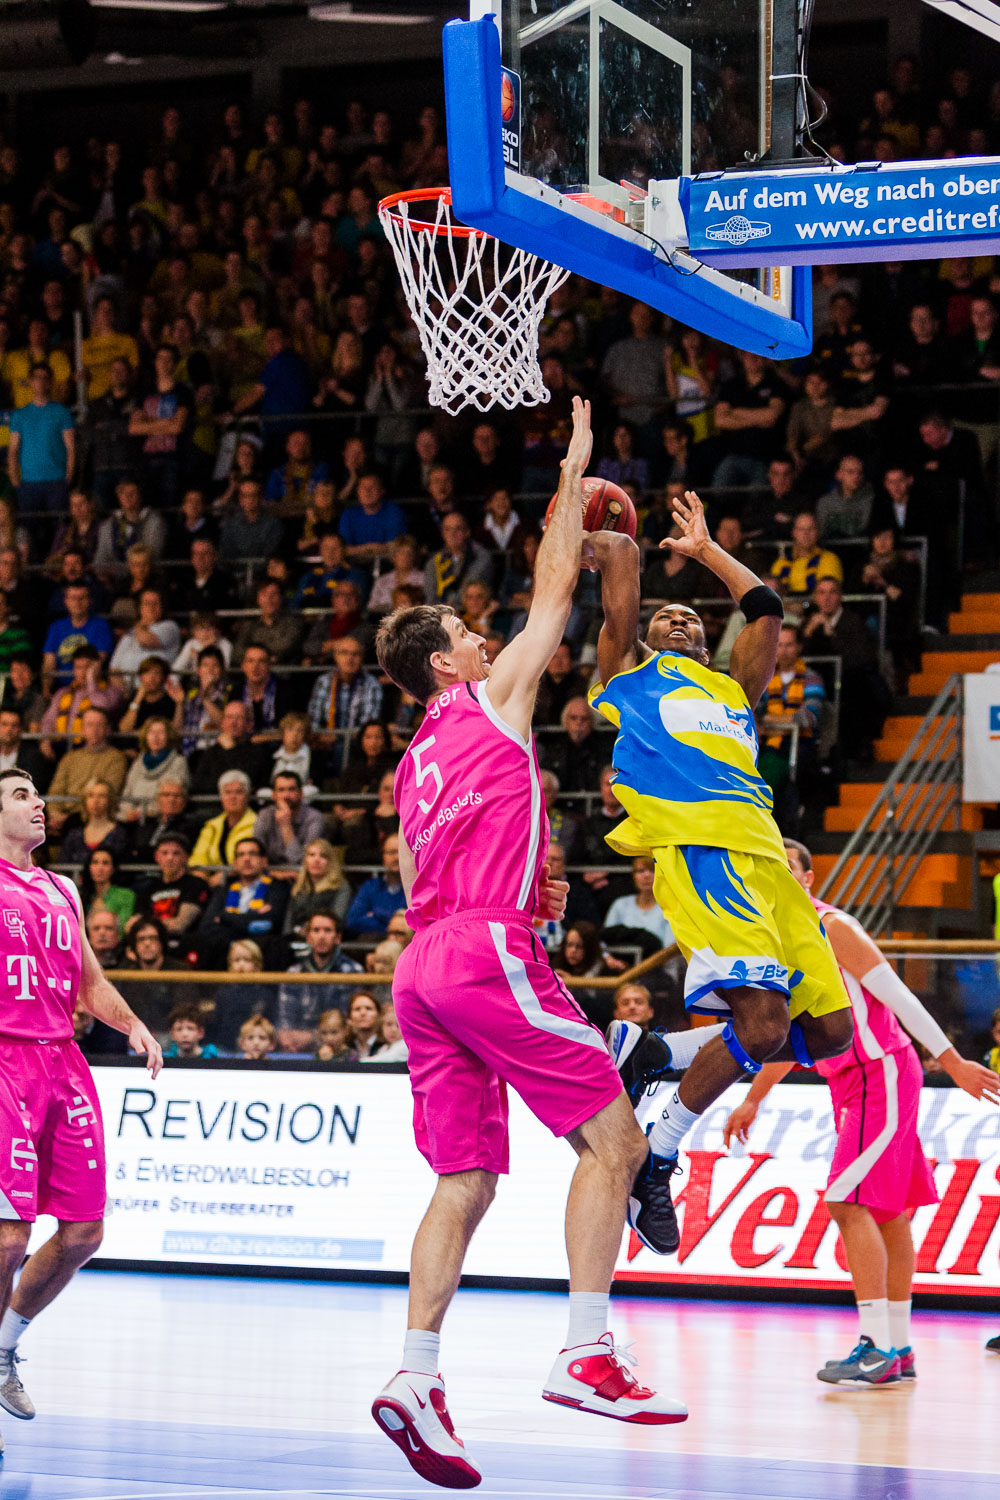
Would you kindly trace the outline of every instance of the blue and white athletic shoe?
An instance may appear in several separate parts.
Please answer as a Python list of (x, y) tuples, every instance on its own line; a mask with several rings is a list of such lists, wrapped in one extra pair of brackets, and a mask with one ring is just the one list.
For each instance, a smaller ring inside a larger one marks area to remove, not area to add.
[(606, 1030), (606, 1040), (610, 1054), (620, 1074), (631, 1105), (636, 1108), (645, 1092), (653, 1090), (673, 1068), (671, 1047), (657, 1031), (646, 1031), (634, 1022), (615, 1020)]
[(817, 1373), (818, 1379), (832, 1384), (879, 1385), (897, 1382), (901, 1377), (901, 1365), (899, 1357), (895, 1349), (884, 1351), (877, 1349), (869, 1335), (862, 1337), (846, 1359), (829, 1363)]

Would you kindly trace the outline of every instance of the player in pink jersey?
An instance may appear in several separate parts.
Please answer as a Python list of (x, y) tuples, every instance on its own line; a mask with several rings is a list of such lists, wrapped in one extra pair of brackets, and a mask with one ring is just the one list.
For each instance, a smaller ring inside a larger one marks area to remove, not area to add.
[[(962, 1058), (916, 996), (907, 988), (857, 921), (847, 913), (811, 897), (824, 924), (851, 1001), (855, 1026), (853, 1046), (844, 1054), (815, 1063), (832, 1090), (837, 1139), (826, 1195), (830, 1214), (840, 1231), (855, 1290), (860, 1322), (858, 1343), (845, 1360), (828, 1362), (817, 1378), (830, 1384), (882, 1384), (916, 1377), (910, 1322), (914, 1254), (909, 1215), (915, 1207), (937, 1201), (937, 1191), (916, 1130), (923, 1071), (907, 1031), (932, 1054), (957, 1085), (976, 1098), (1000, 1104), (1000, 1079), (990, 1069)], [(794, 1064), (766, 1063), (743, 1101), (724, 1126), (724, 1142), (745, 1141), (762, 1099)], [(808, 893), (814, 878), (810, 851), (797, 840), (783, 840), (792, 874)]]
[[(45, 841), (45, 802), (27, 774), (15, 769), (0, 771), (0, 1307), (0, 1407), (25, 1420), (36, 1412), (17, 1374), (17, 1342), (33, 1317), (49, 1304), (100, 1246), (106, 1194), (103, 1128), (98, 1098), (90, 1070), (73, 1038), (73, 1012), (78, 1004), (104, 1023), (126, 1034), (155, 1078), (163, 1062), (160, 1046), (104, 975), (85, 935), (79, 895), (73, 882), (32, 865), (32, 851)], [(32, 1223), (38, 1214), (52, 1214), (59, 1224), (54, 1235), (32, 1254), (12, 1295), (13, 1278), (24, 1257)]]
[(439, 1178), (437, 1188), (413, 1243), (408, 1326), (401, 1369), (374, 1401), (373, 1416), (423, 1478), (452, 1488), (477, 1486), (482, 1474), (453, 1430), (439, 1372), (440, 1325), (459, 1283), (465, 1252), (508, 1164), (507, 1084), (554, 1134), (566, 1137), (579, 1157), (567, 1204), (566, 1237), (570, 1271), (569, 1333), (542, 1392), (545, 1399), (628, 1421), (657, 1424), (685, 1419), (685, 1407), (638, 1384), (608, 1331), (609, 1287), (621, 1243), (628, 1192), (649, 1151), (602, 1039), (553, 971), (532, 923), (563, 912), (567, 886), (550, 880), (545, 862), (548, 826), (531, 728), (537, 685), (563, 637), (584, 551), (580, 484), (591, 449), (589, 405), (574, 398), (572, 435), (553, 512), (537, 555), (532, 603), (524, 630), (488, 665), (483, 641), (447, 606), (400, 609), (381, 624), (376, 645), (381, 666), (398, 685), (428, 707), (395, 777), (395, 799), (400, 818), (400, 868), (415, 936), (398, 962), (392, 986), (397, 1019), (408, 1048), (417, 1144)]

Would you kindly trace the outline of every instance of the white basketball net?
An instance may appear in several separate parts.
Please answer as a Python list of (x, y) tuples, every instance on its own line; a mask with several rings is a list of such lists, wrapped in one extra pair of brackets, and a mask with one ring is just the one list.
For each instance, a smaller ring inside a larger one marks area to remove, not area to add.
[[(469, 404), (485, 411), (497, 403), (509, 410), (549, 401), (537, 358), (539, 326), (549, 297), (570, 273), (523, 251), (509, 249), (487, 233), (467, 230), (452, 219), (449, 191), (430, 190), (418, 206), (422, 221), (410, 220), (410, 202), (400, 201), (379, 207), (379, 217), (393, 251), (427, 364), (430, 403), (454, 414)], [(436, 196), (434, 222), (423, 216)]]

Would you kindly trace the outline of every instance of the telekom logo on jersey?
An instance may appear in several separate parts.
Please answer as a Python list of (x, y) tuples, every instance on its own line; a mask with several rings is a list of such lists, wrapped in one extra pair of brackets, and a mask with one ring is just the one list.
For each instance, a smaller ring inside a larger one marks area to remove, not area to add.
[(8, 954), (6, 959), (8, 985), (17, 988), (14, 998), (18, 1000), (32, 1000), (34, 996), (33, 984), (37, 977), (37, 962), (33, 956)]

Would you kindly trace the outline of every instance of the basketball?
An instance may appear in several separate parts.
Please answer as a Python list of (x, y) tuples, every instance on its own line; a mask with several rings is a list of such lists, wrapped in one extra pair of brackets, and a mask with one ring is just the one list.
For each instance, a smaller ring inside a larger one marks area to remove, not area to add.
[(512, 80), (507, 74), (503, 74), (501, 82), (501, 111), (503, 123), (509, 123), (513, 116), (515, 108), (515, 93)]
[[(581, 500), (583, 511), (583, 528), (585, 532), (608, 531), (622, 532), (635, 540), (637, 528), (637, 518), (634, 506), (628, 494), (617, 485), (597, 477), (584, 477), (581, 482)], [(546, 511), (545, 520), (546, 526), (556, 501), (554, 495)]]

